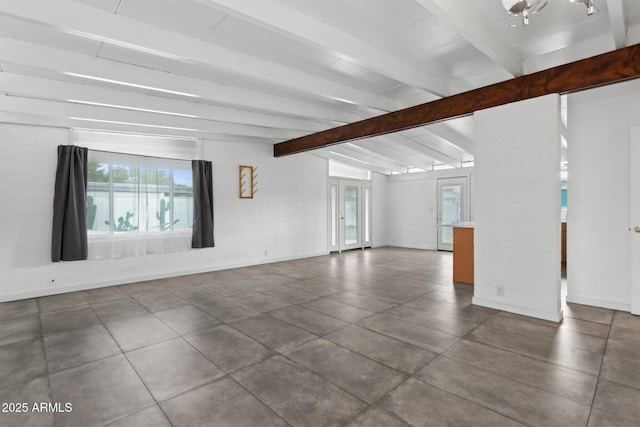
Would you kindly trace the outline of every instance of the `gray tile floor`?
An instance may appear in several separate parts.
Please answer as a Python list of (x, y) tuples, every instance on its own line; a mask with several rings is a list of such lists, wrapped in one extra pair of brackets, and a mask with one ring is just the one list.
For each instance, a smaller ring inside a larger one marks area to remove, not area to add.
[[(311, 426), (334, 425), (365, 426), (439, 425), (637, 426), (640, 414), (640, 318), (626, 313), (578, 305), (565, 305), (562, 325), (471, 305), (472, 286), (451, 284), (451, 254), (426, 251), (384, 248), (173, 278), (0, 304), (0, 402), (28, 404), (28, 413), (0, 412), (1, 426)], [(72, 412), (32, 412), (34, 402), (71, 403)]]

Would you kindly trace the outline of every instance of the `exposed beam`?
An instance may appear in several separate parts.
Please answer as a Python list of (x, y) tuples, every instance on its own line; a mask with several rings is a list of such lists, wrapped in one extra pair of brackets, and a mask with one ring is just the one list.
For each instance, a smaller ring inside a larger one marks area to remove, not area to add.
[[(355, 121), (360, 118), (355, 114), (281, 96), (263, 93), (251, 90), (178, 75), (63, 50), (6, 38), (0, 38), (0, 62), (4, 61), (36, 68), (44, 68), (62, 73), (71, 72), (111, 81), (158, 88), (167, 91), (184, 92), (196, 95), (192, 100), (204, 99), (228, 106), (234, 106), (247, 111), (265, 111), (284, 114), (296, 117), (304, 117), (343, 122)], [(87, 80), (87, 84), (92, 84), (91, 80)], [(120, 84), (119, 88), (127, 88)], [(119, 87), (115, 83), (112, 87)]]
[(42, 115), (55, 116), (78, 120), (85, 122), (85, 127), (91, 127), (94, 123), (105, 122), (126, 125), (138, 124), (140, 129), (154, 129), (157, 133), (164, 129), (171, 129), (184, 130), (187, 134), (191, 132), (204, 132), (216, 134), (226, 134), (282, 140), (291, 134), (299, 134), (299, 132), (277, 129), (220, 122), (183, 117), (173, 117), (145, 112), (123, 110), (98, 106), (91, 106), (52, 101), (32, 99), (9, 96), (0, 96), (0, 111), (28, 114), (34, 112), (38, 112)]
[(339, 52), (351, 58), (361, 65), (378, 73), (413, 87), (419, 88), (439, 96), (449, 95), (449, 88), (445, 82), (430, 75), (424, 71), (372, 46), (355, 37), (336, 28), (330, 26), (314, 17), (307, 15), (285, 4), (275, 1), (258, 1), (252, 2), (233, 0), (195, 0), (199, 3), (206, 5), (214, 5), (218, 8), (267, 28), (284, 34), (288, 37), (299, 40), (304, 43), (332, 51)]
[(201, 64), (226, 72), (241, 75), (279, 87), (284, 87), (321, 98), (366, 105), (388, 111), (395, 109), (395, 100), (373, 94), (292, 68), (205, 42), (139, 21), (114, 14), (69, 0), (0, 0), (0, 14), (59, 28), (63, 31), (83, 38), (100, 41), (126, 48), (170, 59)]
[(444, 123), (440, 122), (441, 123), (434, 123), (429, 125), (425, 130), (435, 137), (444, 140), (462, 150), (465, 152), (473, 155), (475, 151), (473, 141), (453, 130)]
[(438, 136), (423, 126), (424, 127), (420, 127), (406, 130), (400, 134), (429, 147), (445, 156), (455, 159), (459, 163), (462, 159), (464, 155), (464, 151), (445, 138)]
[(381, 167), (377, 165), (354, 158), (350, 156), (347, 156), (334, 152), (327, 148), (328, 149), (317, 150), (313, 152), (313, 155), (323, 158), (332, 160), (342, 164), (352, 166), (357, 168), (369, 170), (375, 172), (386, 175), (390, 175), (392, 172), (392, 170)]
[(406, 166), (392, 159), (389, 159), (374, 153), (369, 150), (363, 149), (354, 145), (345, 144), (335, 147), (331, 147), (330, 151), (366, 162), (370, 164), (375, 165), (384, 169), (388, 169), (397, 172), (406, 172)]
[(432, 13), (440, 18), (444, 19), (453, 25), (457, 30), (460, 35), (480, 51), (514, 76), (519, 76), (523, 74), (522, 59), (500, 39), (494, 36), (488, 27), (477, 14), (475, 14), (469, 6), (469, 2), (465, 0), (417, 0), (420, 4)]
[(412, 150), (405, 150), (403, 146), (399, 144), (389, 144), (385, 135), (371, 140), (354, 142), (354, 144), (367, 149), (385, 157), (392, 159), (397, 162), (400, 162), (406, 166), (411, 166), (421, 168), (426, 170), (430, 170), (434, 163), (433, 159), (426, 155), (425, 153)]
[(607, 0), (607, 7), (616, 50), (626, 46), (627, 38), (627, 25), (626, 14), (623, 0)]
[(448, 119), (471, 114), (476, 111), (554, 93), (568, 93), (640, 77), (640, 44), (516, 78), (427, 103), (302, 137), (274, 145), (274, 155), (278, 157), (353, 140), (391, 133)]
[(434, 149), (427, 144), (421, 143), (419, 139), (410, 138), (402, 133), (387, 134), (386, 137), (395, 143), (414, 151), (428, 156), (442, 163), (456, 167), (460, 165), (460, 159), (454, 158), (446, 154)]
[(189, 132), (173, 129), (158, 129), (129, 125), (96, 122), (89, 125), (84, 121), (59, 117), (47, 116), (36, 114), (29, 114), (0, 111), (0, 123), (24, 124), (36, 126), (55, 127), (68, 129), (71, 128), (90, 128), (91, 130), (111, 132), (125, 132), (130, 133), (182, 137), (193, 137), (200, 138), (204, 140), (229, 142), (252, 143), (273, 144), (273, 140), (262, 138), (223, 134), (214, 134), (206, 132)]
[(231, 108), (225, 108), (185, 101), (124, 91), (108, 88), (91, 86), (3, 72), (0, 75), (0, 90), (12, 95), (37, 99), (79, 103), (84, 105), (105, 106), (110, 106), (124, 110), (154, 112), (168, 116), (167, 121), (172, 116), (180, 116), (272, 128), (307, 131), (318, 131), (326, 129), (326, 126), (316, 122), (267, 114), (243, 111)]
[[(408, 130), (400, 133), (393, 133), (384, 135), (384, 138), (401, 145), (417, 153), (428, 156), (440, 162), (458, 167), (460, 163), (461, 149), (450, 141), (443, 137), (437, 135), (423, 127)], [(370, 118), (376, 116), (372, 114), (365, 115), (372, 109), (361, 109), (356, 113), (364, 119)]]

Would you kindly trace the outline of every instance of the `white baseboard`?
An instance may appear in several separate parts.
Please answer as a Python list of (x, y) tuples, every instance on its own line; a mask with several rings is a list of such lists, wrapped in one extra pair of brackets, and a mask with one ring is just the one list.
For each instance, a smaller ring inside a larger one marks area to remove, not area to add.
[(310, 258), (318, 256), (325, 256), (329, 254), (328, 252), (319, 252), (293, 257), (286, 257), (274, 258), (260, 262), (242, 262), (202, 267), (204, 268), (180, 270), (158, 274), (131, 276), (114, 280), (104, 280), (80, 284), (57, 287), (37, 289), (31, 291), (0, 295), (0, 302), (6, 302), (48, 296), (72, 292), (88, 290), (143, 281), (161, 279), (186, 275), (253, 266), (300, 259)]
[(629, 312), (631, 311), (631, 304), (614, 301), (605, 300), (592, 298), (573, 295), (568, 294), (566, 297), (566, 301), (569, 303), (573, 303), (592, 306), (597, 307)]
[(559, 313), (542, 311), (520, 306), (474, 297), (472, 299), (472, 304), (513, 313), (555, 322), (561, 322), (563, 317), (562, 309)]

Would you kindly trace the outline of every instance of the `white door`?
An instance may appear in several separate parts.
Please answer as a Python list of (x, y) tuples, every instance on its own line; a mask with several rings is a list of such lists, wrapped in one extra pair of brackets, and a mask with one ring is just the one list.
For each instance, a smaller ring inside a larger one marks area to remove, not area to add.
[(437, 250), (453, 251), (453, 226), (468, 221), (468, 206), (467, 177), (457, 177), (455, 178), (446, 178), (438, 179), (438, 212), (437, 219), (438, 241)]
[(640, 315), (640, 127), (635, 127), (631, 129), (630, 148), (630, 219), (631, 221), (629, 229), (630, 233), (630, 260), (631, 270), (630, 274), (631, 284), (631, 314)]
[(362, 185), (363, 191), (363, 210), (362, 214), (363, 232), (363, 247), (371, 247), (372, 241), (372, 225), (371, 221), (372, 213), (372, 193), (371, 182), (367, 181), (363, 181)]
[(370, 181), (348, 179), (329, 177), (328, 202), (329, 210), (328, 215), (329, 247), (330, 252), (352, 249), (370, 247), (372, 239), (372, 190)]
[(340, 211), (339, 207), (340, 203), (339, 196), (339, 179), (335, 178), (329, 178), (329, 198), (328, 202), (329, 208), (328, 222), (329, 238), (329, 252), (339, 251), (340, 249), (339, 242), (340, 244)]
[(339, 187), (340, 198), (340, 250), (354, 249), (362, 247), (362, 205), (362, 181), (341, 179)]

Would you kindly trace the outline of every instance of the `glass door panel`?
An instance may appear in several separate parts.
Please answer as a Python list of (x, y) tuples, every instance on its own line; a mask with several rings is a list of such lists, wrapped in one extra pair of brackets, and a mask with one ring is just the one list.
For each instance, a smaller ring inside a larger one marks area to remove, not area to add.
[(339, 184), (337, 179), (331, 179), (329, 183), (329, 241), (330, 251), (339, 251), (339, 221), (340, 216), (339, 207), (338, 188)]
[(360, 240), (359, 225), (359, 187), (346, 185), (344, 188), (344, 202), (343, 209), (344, 231), (344, 247), (354, 246), (359, 246), (358, 244)]
[(346, 180), (340, 179), (340, 233), (341, 237), (339, 250), (344, 250), (358, 248), (362, 246), (361, 215), (361, 206), (362, 208), (361, 193), (362, 184), (360, 181)]
[(329, 251), (339, 251), (367, 247), (371, 246), (372, 234), (371, 183), (367, 181), (329, 177), (328, 206), (329, 210), (328, 215)]
[(364, 242), (365, 246), (371, 246), (371, 187), (369, 183), (364, 183), (363, 187), (364, 191), (364, 201), (363, 199), (364, 207), (364, 215), (363, 219), (364, 223)]
[(438, 202), (438, 250), (442, 250), (453, 251), (453, 226), (466, 221), (468, 217), (466, 203), (466, 178), (447, 178), (438, 181), (438, 191), (439, 195)]

